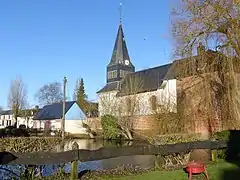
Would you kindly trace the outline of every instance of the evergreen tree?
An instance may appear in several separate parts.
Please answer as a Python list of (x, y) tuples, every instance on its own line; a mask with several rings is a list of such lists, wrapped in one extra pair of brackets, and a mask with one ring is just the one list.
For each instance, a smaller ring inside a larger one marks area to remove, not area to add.
[(82, 77), (79, 82), (79, 79), (77, 82), (77, 88), (75, 92), (75, 99), (78, 104), (83, 111), (86, 112), (87, 112), (88, 108), (88, 106), (87, 95), (85, 93), (84, 82)]

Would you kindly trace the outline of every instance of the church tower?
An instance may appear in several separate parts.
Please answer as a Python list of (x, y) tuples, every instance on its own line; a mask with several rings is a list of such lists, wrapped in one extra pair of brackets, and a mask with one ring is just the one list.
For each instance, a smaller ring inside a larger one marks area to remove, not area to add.
[(135, 68), (130, 59), (126, 43), (124, 36), (122, 23), (121, 16), (120, 17), (120, 24), (119, 26), (117, 35), (110, 62), (107, 66), (107, 83), (116, 82), (118, 82), (122, 80), (126, 74), (130, 73), (131, 72), (135, 72)]

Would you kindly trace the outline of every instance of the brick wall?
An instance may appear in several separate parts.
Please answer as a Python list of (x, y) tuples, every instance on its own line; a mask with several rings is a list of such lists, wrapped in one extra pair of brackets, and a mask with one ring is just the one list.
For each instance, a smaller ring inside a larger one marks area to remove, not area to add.
[[(228, 108), (230, 104), (222, 106), (220, 102), (228, 103), (227, 99), (219, 99), (217, 95), (220, 91), (215, 87), (219, 86), (213, 86), (212, 85), (210, 89), (210, 83), (220, 83), (220, 79), (218, 78), (216, 73), (212, 73), (210, 74), (202, 74), (202, 77), (197, 76), (187, 77), (177, 81), (177, 87), (178, 109), (181, 113), (185, 120), (186, 128), (190, 132), (203, 133), (201, 134), (212, 133), (226, 129), (230, 128), (234, 129), (238, 126), (235, 122), (234, 124), (227, 123), (227, 126), (222, 124), (227, 121), (229, 113), (231, 114), (231, 107), (230, 110)], [(228, 96), (225, 94), (224, 98)]]
[[(153, 123), (157, 122), (153, 119), (156, 117), (148, 115), (150, 116), (135, 116), (130, 118), (129, 120), (132, 121), (134, 131), (135, 130), (144, 130), (153, 129), (155, 126), (155, 124)], [(101, 123), (100, 118), (89, 118), (83, 122), (87, 124), (92, 128), (90, 129), (97, 130), (101, 130)]]
[(145, 130), (154, 129), (156, 121), (154, 116), (149, 115), (147, 116), (137, 116), (133, 117), (133, 129), (136, 130)]

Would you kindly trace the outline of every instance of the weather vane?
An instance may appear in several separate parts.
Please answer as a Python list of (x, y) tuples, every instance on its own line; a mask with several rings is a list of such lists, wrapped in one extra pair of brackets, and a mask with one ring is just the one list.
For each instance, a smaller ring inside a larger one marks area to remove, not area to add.
[(122, 24), (122, 8), (123, 4), (124, 3), (120, 2), (119, 13), (120, 11), (120, 24)]

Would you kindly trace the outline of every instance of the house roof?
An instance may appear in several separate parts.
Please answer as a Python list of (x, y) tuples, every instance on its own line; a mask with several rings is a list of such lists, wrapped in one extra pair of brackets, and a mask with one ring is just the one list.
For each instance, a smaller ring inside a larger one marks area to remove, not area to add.
[(107, 83), (104, 87), (97, 92), (97, 93), (101, 93), (106, 92), (114, 91), (118, 90), (119, 86), (119, 82), (117, 81), (115, 82)]
[[(62, 112), (63, 108), (63, 103), (61, 102), (57, 103), (52, 103), (54, 104), (44, 106), (34, 117), (33, 119), (36, 120), (46, 120), (57, 119), (61, 119), (63, 114)], [(68, 111), (76, 101), (69, 101), (65, 103), (65, 115)]]
[(0, 115), (12, 115), (12, 111), (10, 110), (2, 110), (4, 111), (0, 111)]
[[(213, 66), (210, 71), (217, 71), (217, 62), (219, 62), (219, 58), (223, 57), (221, 53), (212, 50), (208, 50), (204, 52), (204, 56), (200, 55), (193, 56), (173, 61), (173, 62), (168, 64), (147, 69), (128, 74), (123, 80), (119, 82), (109, 83), (107, 84), (99, 91), (97, 93), (107, 92), (116, 90), (120, 90), (117, 95), (120, 96), (128, 95), (132, 93), (139, 93), (157, 90), (162, 84), (163, 80), (167, 80), (185, 77), (195, 75), (200, 72), (197, 72), (197, 68), (202, 68), (205, 66)], [(201, 57), (205, 59), (205, 61), (202, 61)], [(132, 86), (135, 86), (136, 91), (132, 90), (135, 88)], [(205, 64), (200, 64), (203, 62)], [(138, 80), (138, 85), (137, 83)]]
[(150, 91), (154, 91), (158, 89), (161, 85), (168, 71), (172, 64), (170, 64), (172, 63), (160, 66), (159, 66), (152, 68), (147, 69), (128, 74), (124, 79), (121, 84), (121, 86), (120, 90), (117, 95), (120, 96), (129, 95), (129, 94), (146, 92)]

